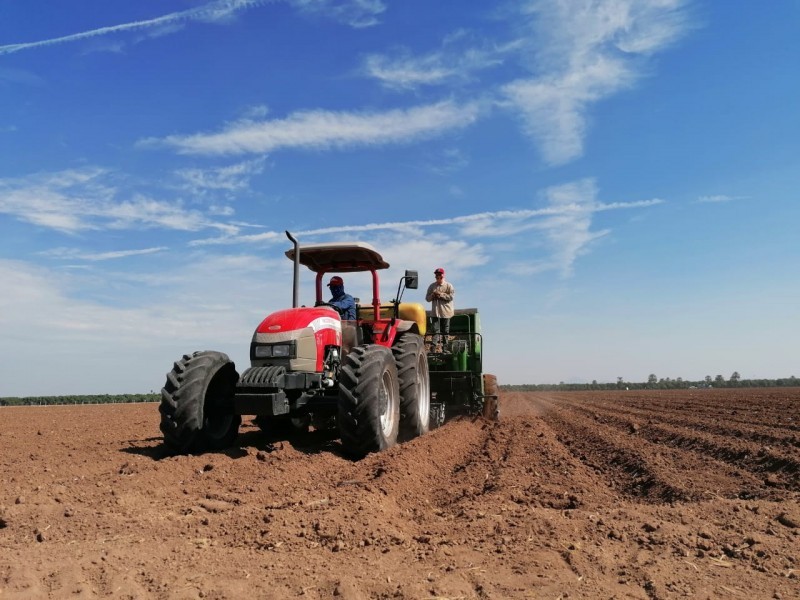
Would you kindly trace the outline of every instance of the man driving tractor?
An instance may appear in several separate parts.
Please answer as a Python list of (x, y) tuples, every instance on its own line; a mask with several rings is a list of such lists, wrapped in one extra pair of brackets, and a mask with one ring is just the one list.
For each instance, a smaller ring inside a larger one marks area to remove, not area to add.
[(356, 320), (356, 304), (354, 298), (344, 291), (344, 286), (343, 279), (338, 276), (333, 276), (327, 284), (331, 291), (332, 297), (327, 303), (336, 308), (343, 320)]

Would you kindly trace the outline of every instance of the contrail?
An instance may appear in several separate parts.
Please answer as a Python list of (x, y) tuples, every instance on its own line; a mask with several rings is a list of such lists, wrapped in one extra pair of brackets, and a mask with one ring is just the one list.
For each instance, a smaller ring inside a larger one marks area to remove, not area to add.
[(213, 22), (229, 16), (241, 10), (265, 4), (270, 0), (217, 0), (192, 9), (172, 13), (151, 19), (104, 27), (88, 31), (50, 39), (26, 43), (12, 44), (0, 46), (0, 55), (10, 54), (24, 50), (35, 48), (76, 41), (118, 32), (149, 28), (182, 21), (202, 21)]
[[(630, 202), (596, 203), (584, 205), (578, 203), (538, 209), (507, 210), (486, 212), (439, 219), (402, 221), (398, 222), (374, 223), (362, 225), (347, 225), (301, 231), (296, 234), (305, 236), (322, 235), (333, 233), (390, 230), (401, 230), (413, 227), (426, 227), (463, 224), (490, 219), (521, 219), (544, 216), (587, 213), (623, 209), (648, 207), (664, 203), (660, 198)], [(283, 238), (280, 232), (269, 231), (256, 234), (240, 236), (229, 236), (190, 241), (189, 246), (213, 245), (243, 243), (256, 243)]]

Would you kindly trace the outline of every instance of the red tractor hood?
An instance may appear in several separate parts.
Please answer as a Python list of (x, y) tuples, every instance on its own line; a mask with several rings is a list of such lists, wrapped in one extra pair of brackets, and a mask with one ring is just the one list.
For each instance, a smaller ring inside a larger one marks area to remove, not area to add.
[(275, 334), (270, 337), (287, 339), (285, 334), (294, 331), (311, 327), (315, 333), (325, 330), (331, 330), (341, 335), (341, 319), (336, 311), (325, 307), (313, 308), (302, 307), (277, 311), (267, 316), (259, 325), (255, 332), (259, 334)]

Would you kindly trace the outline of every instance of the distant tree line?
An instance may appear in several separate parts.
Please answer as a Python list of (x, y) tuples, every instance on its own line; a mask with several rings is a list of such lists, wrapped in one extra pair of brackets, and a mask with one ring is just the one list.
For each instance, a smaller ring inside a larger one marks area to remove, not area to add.
[(735, 371), (727, 380), (721, 374), (713, 378), (709, 375), (699, 381), (685, 380), (679, 377), (674, 379), (668, 378), (659, 378), (654, 374), (650, 374), (646, 382), (635, 382), (625, 381), (623, 377), (618, 377), (616, 382), (609, 382), (599, 383), (595, 380), (590, 383), (529, 384), (515, 385), (500, 385), (501, 389), (509, 391), (569, 391), (602, 390), (682, 389), (699, 388), (737, 388), (760, 387), (795, 387), (800, 386), (800, 379), (794, 376), (776, 379), (742, 379), (739, 373)]
[(46, 405), (100, 404), (113, 403), (129, 403), (156, 402), (160, 401), (160, 394), (152, 394), (90, 395), (48, 396), (16, 397), (0, 397), (0, 406)]
[[(510, 385), (500, 385), (501, 390), (514, 391), (570, 391), (603, 390), (679, 389), (702, 388), (737, 388), (760, 387), (800, 387), (800, 379), (794, 376), (776, 379), (743, 379), (735, 370), (727, 380), (721, 374), (713, 378), (709, 375), (699, 381), (685, 380), (681, 378), (659, 378), (654, 374), (650, 374), (646, 382), (635, 382), (625, 381), (623, 377), (618, 377), (616, 382), (608, 382), (600, 383), (595, 380), (589, 383), (528, 384)], [(18, 397), (0, 397), (0, 406), (50, 405), (125, 403), (160, 402), (161, 394), (144, 394), (46, 396)]]

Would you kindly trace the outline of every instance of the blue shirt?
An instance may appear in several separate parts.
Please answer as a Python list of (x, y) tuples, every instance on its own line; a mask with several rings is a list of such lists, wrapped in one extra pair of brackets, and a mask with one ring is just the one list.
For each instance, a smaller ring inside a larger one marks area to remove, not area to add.
[(333, 297), (328, 303), (336, 307), (338, 310), (343, 320), (356, 320), (356, 306), (354, 298), (350, 295), (344, 292), (343, 287), (337, 286), (331, 286), (331, 292)]

